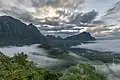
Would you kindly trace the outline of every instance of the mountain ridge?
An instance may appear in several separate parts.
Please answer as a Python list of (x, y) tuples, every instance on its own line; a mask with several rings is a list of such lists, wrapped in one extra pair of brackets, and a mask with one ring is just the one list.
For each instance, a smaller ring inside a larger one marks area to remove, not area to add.
[(0, 16), (0, 44), (1, 46), (6, 45), (18, 45), (31, 44), (45, 42), (49, 41), (49, 42), (53, 40), (61, 40), (59, 41), (66, 40), (78, 40), (82, 41), (80, 40), (85, 41), (94, 40), (96, 39), (92, 37), (89, 33), (85, 32), (81, 33), (77, 35), (74, 35), (70, 37), (68, 37), (64, 39), (59, 36), (57, 37), (50, 35), (45, 36), (40, 32), (36, 26), (31, 23), (28, 25), (27, 25), (19, 20), (14, 18), (10, 16)]
[(86, 32), (81, 32), (83, 33), (80, 33), (76, 35), (70, 36), (65, 38), (64, 40), (75, 40), (88, 41), (97, 40), (93, 37), (92, 37), (90, 33)]
[(28, 25), (27, 25), (19, 20), (14, 18), (10, 16), (0, 16), (0, 43), (1, 45), (10, 44), (10, 45), (17, 44), (15, 45), (20, 44), (18, 45), (25, 44), (29, 44), (34, 43), (41, 42), (45, 39), (44, 35), (42, 35), (38, 29), (34, 26), (32, 24)]

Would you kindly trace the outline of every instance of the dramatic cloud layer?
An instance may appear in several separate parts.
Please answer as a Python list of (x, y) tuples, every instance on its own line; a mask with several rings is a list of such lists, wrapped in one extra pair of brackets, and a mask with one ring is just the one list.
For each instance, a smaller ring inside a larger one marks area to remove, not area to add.
[(92, 20), (95, 19), (96, 15), (97, 17), (98, 12), (97, 12), (93, 10), (94, 11), (92, 11), (85, 13), (80, 13), (74, 16), (73, 17), (71, 21), (73, 23), (81, 23), (79, 22), (84, 23), (91, 23)]
[[(79, 9), (83, 6), (81, 5), (86, 1), (82, 0), (11, 0), (13, 1), (7, 0), (0, 0), (0, 13), (10, 15), (18, 18), (24, 20), (22, 21), (30, 22), (34, 22), (38, 23), (41, 18), (54, 17), (58, 17), (60, 15), (64, 15), (68, 13), (68, 12), (74, 10), (75, 12), (75, 9)], [(62, 12), (63, 14), (60, 13)]]

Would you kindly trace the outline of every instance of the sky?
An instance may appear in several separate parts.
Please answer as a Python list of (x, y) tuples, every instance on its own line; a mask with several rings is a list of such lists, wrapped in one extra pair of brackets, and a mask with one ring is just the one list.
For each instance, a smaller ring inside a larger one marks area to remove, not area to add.
[(110, 9), (113, 5), (119, 1), (120, 1), (120, 0), (87, 0), (87, 3), (86, 3), (84, 8), (83, 11), (87, 11), (94, 10), (99, 11), (99, 16), (104, 15), (108, 9)]
[(85, 31), (89, 32), (94, 36), (108, 36), (112, 37), (117, 35), (117, 38), (120, 33), (119, 21), (120, 21), (119, 17), (120, 17), (119, 13), (120, 11), (120, 0), (0, 0), (0, 14), (1, 16), (6, 15), (11, 16), (20, 20), (27, 24), (32, 23), (38, 27), (39, 27), (39, 30), (44, 34), (52, 34), (52, 35), (56, 34), (56, 35), (65, 37), (65, 35), (71, 35), (79, 33), (83, 31)]

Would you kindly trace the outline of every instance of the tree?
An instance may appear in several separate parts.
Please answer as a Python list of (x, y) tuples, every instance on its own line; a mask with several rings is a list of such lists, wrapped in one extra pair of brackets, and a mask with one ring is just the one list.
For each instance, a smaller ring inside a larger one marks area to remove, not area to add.
[(60, 78), (58, 79), (61, 80), (105, 80), (106, 79), (105, 76), (100, 73), (96, 72), (95, 68), (92, 66), (86, 63), (81, 63), (80, 65), (76, 66), (70, 67), (64, 75)]

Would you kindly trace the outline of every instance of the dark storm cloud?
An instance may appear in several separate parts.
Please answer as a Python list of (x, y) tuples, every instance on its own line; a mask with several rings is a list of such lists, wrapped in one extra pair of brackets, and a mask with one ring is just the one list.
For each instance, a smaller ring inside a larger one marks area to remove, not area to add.
[(81, 23), (79, 22), (84, 23), (90, 23), (94, 20), (98, 13), (99, 12), (97, 12), (93, 10), (94, 11), (92, 11), (85, 13), (81, 13), (75, 16), (75, 18), (71, 18), (74, 20), (71, 20), (71, 23)]
[(101, 25), (106, 23), (102, 20), (98, 20), (91, 22), (95, 25)]
[(60, 25), (58, 21), (50, 20), (45, 19), (45, 22), (41, 22), (41, 25), (46, 25), (55, 26), (59, 26)]
[[(86, 13), (82, 15), (80, 21), (83, 23), (89, 23), (93, 20), (94, 20), (98, 13), (99, 12), (97, 12), (93, 10), (93, 11)], [(78, 17), (80, 16), (76, 16), (76, 18), (76, 19), (80, 20), (77, 18)]]

